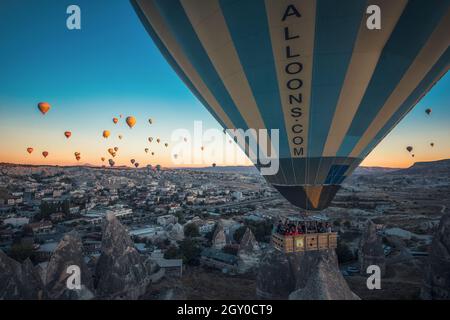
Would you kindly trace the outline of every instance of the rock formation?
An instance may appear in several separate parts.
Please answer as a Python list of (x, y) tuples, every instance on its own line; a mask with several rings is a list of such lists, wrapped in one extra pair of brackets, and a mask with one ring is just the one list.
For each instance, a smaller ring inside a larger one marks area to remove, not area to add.
[(225, 231), (222, 223), (220, 222), (218, 223), (217, 224), (214, 233), (212, 237), (212, 247), (215, 249), (220, 250), (226, 246), (227, 242)]
[[(78, 300), (91, 299), (94, 297), (93, 280), (92, 275), (84, 260), (82, 249), (82, 243), (78, 234), (74, 230), (64, 235), (52, 255), (46, 269), (45, 285), (47, 297), (51, 299)], [(68, 267), (74, 265), (80, 267), (81, 285), (81, 289), (79, 290), (67, 289), (67, 280), (71, 274), (67, 273)]]
[(259, 262), (260, 252), (259, 245), (254, 236), (250, 228), (247, 228), (240, 242), (238, 251), (239, 265), (239, 272), (246, 272), (257, 266)]
[(31, 263), (28, 259), (22, 264), (9, 257), (0, 249), (0, 300), (5, 299), (43, 299), (43, 286), (38, 273)]
[(257, 277), (257, 296), (264, 299), (296, 299), (305, 300), (326, 299), (347, 300), (360, 299), (349, 288), (339, 269), (336, 254), (334, 250), (311, 251), (303, 253), (298, 253), (284, 254), (272, 248), (266, 254), (261, 262)]
[(448, 213), (442, 216), (439, 226), (434, 236), (431, 246), (430, 254), (425, 269), (425, 279), (421, 292), (421, 299), (434, 299), (438, 300), (443, 299), (450, 299), (450, 215)]
[(96, 286), (98, 298), (115, 299), (137, 299), (146, 292), (147, 285), (151, 283), (151, 274), (156, 271), (157, 265), (149, 259), (145, 259), (137, 251), (125, 228), (117, 219), (113, 214), (108, 214), (105, 222), (102, 241), (102, 251), (96, 267)]
[(360, 242), (358, 254), (358, 258), (360, 266), (361, 275), (366, 276), (366, 271), (368, 266), (372, 265), (376, 265), (380, 267), (381, 275), (382, 276), (385, 274), (386, 264), (382, 240), (381, 236), (377, 233), (376, 225), (370, 220), (368, 220), (366, 229), (362, 237)]

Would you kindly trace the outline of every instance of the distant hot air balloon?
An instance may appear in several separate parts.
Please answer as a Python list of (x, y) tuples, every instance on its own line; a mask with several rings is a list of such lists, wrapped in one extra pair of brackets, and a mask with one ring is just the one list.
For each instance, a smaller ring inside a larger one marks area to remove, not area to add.
[(114, 117), (113, 119), (113, 123), (116, 124), (118, 123), (118, 118)]
[(411, 146), (407, 146), (406, 149), (409, 153), (410, 152), (413, 150), (413, 147)]
[(119, 117), (122, 118), (123, 116), (121, 113)]
[(150, 149), (146, 148), (144, 150), (147, 154), (149, 150)]
[(104, 138), (108, 138), (110, 135), (110, 131), (106, 130), (103, 131), (103, 136)]
[(120, 139), (122, 139), (123, 136), (119, 134), (118, 137)]
[(176, 154), (174, 154), (174, 158), (177, 159), (178, 157), (178, 155)]
[(126, 118), (126, 122), (130, 128), (133, 128), (136, 123), (136, 121), (135, 117), (131, 116), (129, 116)]
[(150, 143), (153, 141), (153, 137), (149, 137), (148, 140)]
[(154, 154), (154, 152), (151, 152), (152, 157)]
[(187, 142), (187, 138), (185, 136), (184, 141), (185, 142)]
[(153, 122), (152, 118), (149, 118), (148, 120), (149, 124), (152, 124)]
[(114, 151), (116, 151), (116, 152), (120, 149), (118, 147), (114, 147)]
[(202, 147), (201, 145), (201, 151), (205, 150), (204, 149), (203, 145)]
[(111, 155), (114, 153), (114, 149), (113, 148), (109, 148), (108, 151)]
[(135, 159), (131, 159), (130, 161), (132, 165), (133, 164), (135, 163)]
[(32, 147), (28, 147), (27, 150), (27, 151), (30, 155), (32, 153), (34, 149)]
[(112, 155), (114, 158), (116, 156), (116, 152), (113, 152)]
[(134, 165), (137, 169), (139, 167), (139, 163), (136, 162)]
[(115, 162), (111, 159), (108, 160), (110, 167), (111, 165), (111, 167), (115, 165)]
[(45, 102), (41, 102), (39, 103), (38, 104), (38, 108), (43, 115), (44, 115), (50, 110), (51, 106), (49, 103)]
[(156, 141), (158, 142), (156, 143), (160, 143), (160, 139), (158, 137)]
[(431, 147), (434, 147), (434, 143), (432, 141), (430, 144)]
[(67, 139), (71, 137), (71, 132), (69, 131), (65, 131), (64, 134)]
[(78, 152), (74, 152), (75, 157), (80, 156), (80, 153)]
[(47, 157), (49, 153), (47, 151), (43, 151), (42, 154), (45, 159)]
[(213, 162), (212, 167), (216, 167), (216, 163), (214, 163)]
[(432, 109), (431, 108), (427, 108), (425, 111), (427, 115), (430, 115), (432, 113)]
[(414, 153), (413, 155), (412, 153), (412, 157), (415, 157)]
[[(445, 73), (450, 62), (448, 47), (448, 17), (450, 6), (448, 1), (378, 1), (381, 12), (389, 12), (389, 22), (383, 25), (382, 33), (368, 30), (366, 23), (367, 1), (333, 1), (286, 1), (268, 0), (234, 1), (134, 0), (134, 9), (170, 64), (194, 93), (224, 128), (235, 129), (278, 130), (277, 149), (265, 151), (266, 143), (254, 146), (251, 154), (261, 154), (263, 159), (254, 159), (256, 166), (264, 176), (287, 200), (306, 211), (319, 211), (328, 207), (343, 182), (392, 129)], [(267, 170), (261, 165), (274, 150), (278, 165), (276, 170)], [(238, 139), (239, 146), (247, 152), (246, 139)]]
[(101, 161), (104, 162), (105, 160), (105, 158), (103, 157), (101, 157)]
[(79, 156), (77, 156), (76, 159), (78, 161), (82, 158)]
[(166, 146), (164, 147), (168, 147), (168, 143), (163, 144)]

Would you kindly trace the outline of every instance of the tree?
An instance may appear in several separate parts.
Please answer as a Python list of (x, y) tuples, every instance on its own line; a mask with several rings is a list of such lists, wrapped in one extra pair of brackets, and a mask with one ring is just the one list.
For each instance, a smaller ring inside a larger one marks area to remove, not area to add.
[(165, 250), (164, 257), (166, 259), (172, 259), (179, 258), (181, 253), (179, 251), (177, 247), (173, 245), (170, 245), (166, 251)]
[(200, 235), (199, 233), (199, 229), (197, 225), (193, 223), (188, 223), (190, 224), (185, 225), (184, 230), (184, 235), (187, 237), (191, 238), (196, 237)]
[(32, 255), (33, 251), (32, 245), (26, 244), (16, 243), (11, 246), (10, 253), (10, 257), (20, 262), (24, 261)]
[(338, 241), (337, 247), (336, 250), (336, 255), (337, 253), (339, 263), (344, 263), (352, 261), (356, 258), (350, 249), (347, 243), (343, 241)]
[(196, 265), (198, 264), (198, 260), (200, 256), (201, 251), (201, 247), (199, 245), (196, 240), (190, 239), (184, 239), (180, 244), (180, 250), (182, 258), (184, 263), (192, 265)]

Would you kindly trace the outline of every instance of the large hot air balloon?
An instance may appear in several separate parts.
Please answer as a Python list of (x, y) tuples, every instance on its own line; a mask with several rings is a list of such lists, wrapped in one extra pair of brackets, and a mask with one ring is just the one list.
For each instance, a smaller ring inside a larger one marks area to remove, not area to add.
[(127, 124), (130, 128), (134, 128), (132, 127), (136, 124), (136, 120), (135, 117), (131, 116), (129, 116), (126, 118), (126, 122)]
[[(372, 30), (366, 26), (368, 2), (357, 0), (339, 1), (263, 0), (229, 1), (132, 0), (134, 7), (153, 40), (167, 60), (190, 89), (225, 129), (279, 129), (279, 147), (276, 153), (280, 166), (275, 174), (266, 174), (265, 178), (291, 203), (308, 211), (321, 210), (328, 207), (343, 182), (373, 149), (445, 73), (450, 62), (449, 35), (449, 1), (376, 1), (383, 14), (381, 30)], [(257, 161), (256, 166), (261, 170), (261, 162)], [(245, 150), (245, 144), (240, 141), (240, 147)]]
[(106, 130), (103, 131), (103, 136), (104, 138), (108, 138), (110, 135), (110, 131)]
[(45, 102), (41, 102), (39, 103), (38, 104), (38, 108), (43, 115), (44, 115), (50, 110), (51, 106), (49, 103)]
[(47, 157), (49, 153), (47, 151), (43, 151), (42, 154), (45, 159)]
[(32, 147), (28, 147), (27, 150), (27, 151), (30, 155), (32, 153), (34, 149)]
[(64, 134), (67, 139), (71, 137), (71, 132), (69, 131), (65, 131)]

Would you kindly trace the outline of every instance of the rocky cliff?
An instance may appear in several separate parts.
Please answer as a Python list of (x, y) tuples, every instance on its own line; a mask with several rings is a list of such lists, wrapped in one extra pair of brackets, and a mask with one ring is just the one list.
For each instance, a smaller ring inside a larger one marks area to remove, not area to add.
[(43, 284), (36, 269), (33, 266), (30, 260), (27, 260), (22, 264), (10, 258), (0, 249), (0, 300), (5, 299), (34, 299), (43, 299)]
[(266, 254), (262, 260), (257, 277), (257, 296), (264, 299), (280, 299), (309, 300), (324, 299), (347, 300), (360, 299), (349, 288), (339, 269), (336, 255), (334, 250), (313, 251), (302, 253), (297, 253), (285, 254), (271, 248)]
[(380, 237), (377, 232), (376, 226), (370, 219), (367, 223), (366, 229), (361, 239), (359, 247), (358, 256), (359, 261), (360, 265), (360, 269), (361, 275), (365, 276), (366, 274), (367, 267), (371, 265), (376, 265), (380, 267), (381, 275), (382, 276), (385, 274), (386, 264), (381, 235)]
[(102, 240), (102, 251), (96, 267), (96, 284), (97, 294), (99, 298), (112, 299), (138, 299), (141, 295), (145, 293), (147, 287), (151, 282), (151, 274), (156, 271), (157, 265), (149, 259), (146, 259), (138, 253), (124, 226), (120, 223), (114, 215), (109, 214), (105, 222)]
[[(65, 234), (53, 253), (47, 266), (45, 281), (45, 286), (48, 299), (78, 300), (92, 299), (94, 296), (93, 280), (92, 275), (84, 260), (82, 249), (82, 243), (78, 234), (73, 230), (72, 232)], [(67, 278), (71, 275), (67, 273), (68, 267), (74, 265), (80, 267), (81, 285), (81, 290), (69, 290), (67, 287)]]
[(424, 284), (421, 291), (421, 299), (434, 299), (438, 300), (443, 299), (450, 299), (450, 215), (448, 213), (442, 216), (439, 226), (434, 236), (428, 261), (425, 270), (425, 275)]

